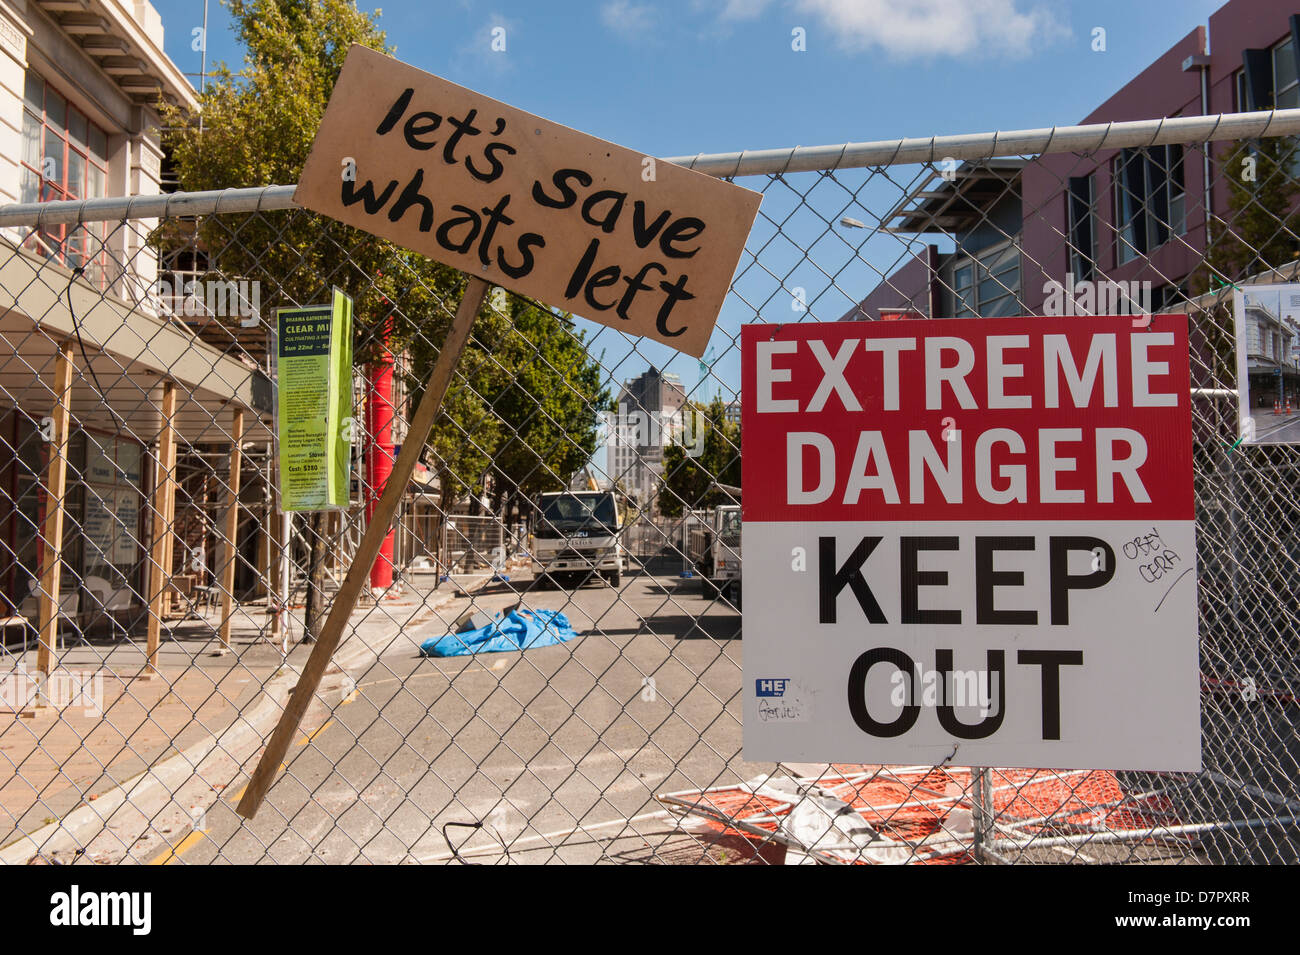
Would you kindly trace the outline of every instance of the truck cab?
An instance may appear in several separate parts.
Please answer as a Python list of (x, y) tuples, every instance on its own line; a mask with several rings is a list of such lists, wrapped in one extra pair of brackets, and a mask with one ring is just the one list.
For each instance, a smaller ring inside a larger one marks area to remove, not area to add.
[(614, 587), (620, 586), (627, 555), (622, 544), (623, 515), (615, 494), (610, 491), (564, 491), (540, 495), (536, 503), (538, 514), (533, 533), (533, 570), (539, 587), (547, 587), (566, 579), (579, 586), (594, 574), (603, 577)]
[(703, 569), (705, 595), (711, 597), (726, 593), (734, 604), (740, 604), (741, 536), (741, 509), (739, 505), (721, 505), (714, 508), (708, 555), (705, 560)]

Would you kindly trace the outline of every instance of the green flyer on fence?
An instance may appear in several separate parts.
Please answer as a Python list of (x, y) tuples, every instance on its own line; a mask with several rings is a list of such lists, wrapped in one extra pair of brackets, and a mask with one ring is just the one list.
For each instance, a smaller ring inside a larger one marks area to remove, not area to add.
[(277, 309), (277, 423), (280, 505), (284, 511), (313, 511), (346, 507), (348, 502), (352, 413), (352, 332), (353, 300), (336, 288), (330, 305)]

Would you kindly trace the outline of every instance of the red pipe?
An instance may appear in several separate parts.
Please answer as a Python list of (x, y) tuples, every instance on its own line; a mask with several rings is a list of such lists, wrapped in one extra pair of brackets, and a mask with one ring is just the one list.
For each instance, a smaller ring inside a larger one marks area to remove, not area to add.
[[(393, 391), (394, 357), (387, 347), (391, 326), (391, 321), (384, 326), (381, 351), (378, 358), (368, 366), (367, 434), (368, 438), (366, 515), (368, 523), (391, 475), (395, 458), (392, 428), (394, 418)], [(393, 582), (394, 532), (390, 527), (378, 555), (370, 570), (371, 588), (387, 590)]]

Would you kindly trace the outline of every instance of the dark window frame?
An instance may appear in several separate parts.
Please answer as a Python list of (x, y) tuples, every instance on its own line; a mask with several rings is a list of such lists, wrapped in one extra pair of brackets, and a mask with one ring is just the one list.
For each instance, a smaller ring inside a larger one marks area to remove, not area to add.
[[(23, 103), (22, 150), (19, 163), (20, 202), (42, 202), (101, 197), (108, 194), (108, 134), (39, 73), (29, 69), (26, 75)], [(24, 247), (50, 258), (69, 268), (83, 269), (88, 280), (101, 289), (105, 287), (108, 271), (105, 223), (42, 225), (24, 242)], [(55, 97), (62, 103), (63, 121), (52, 118), (50, 109)], [(34, 131), (37, 148), (34, 165), (27, 154), (27, 144)], [(85, 123), (84, 143), (76, 141), (70, 127)], [(80, 182), (72, 183), (69, 176), (78, 161), (81, 169)], [(47, 158), (54, 158), (55, 177), (46, 177)], [(31, 93), (38, 83), (40, 96), (39, 110)], [(57, 155), (47, 154), (47, 145), (57, 143)], [(102, 143), (102, 153), (94, 147)]]
[(1125, 264), (1150, 253), (1176, 238), (1186, 234), (1186, 191), (1184, 146), (1176, 145), (1121, 149), (1112, 162), (1115, 226), (1116, 264)]
[(1096, 176), (1095, 172), (1084, 176), (1073, 176), (1068, 178), (1066, 195), (1069, 244), (1069, 270), (1076, 280), (1092, 280), (1097, 270), (1098, 242)]
[[(1018, 237), (1012, 237), (975, 252), (960, 252), (951, 265), (953, 304), (954, 317), (996, 317), (1015, 314), (1023, 295), (1023, 272), (1022, 251)], [(968, 267), (971, 274), (970, 283), (958, 283), (957, 274)], [(1009, 310), (999, 310), (1004, 306), (1010, 306)]]

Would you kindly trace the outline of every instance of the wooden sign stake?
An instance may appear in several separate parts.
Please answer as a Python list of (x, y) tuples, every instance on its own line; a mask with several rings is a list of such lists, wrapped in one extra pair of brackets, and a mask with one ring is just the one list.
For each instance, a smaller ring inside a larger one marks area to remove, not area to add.
[(346, 576), (336, 596), (321, 633), (236, 810), (244, 818), (253, 819), (271, 785), (337, 647), (382, 544), (425, 445), (489, 285), (481, 278), (469, 276), (465, 291), (432, 372), (388, 481), (370, 520)]

